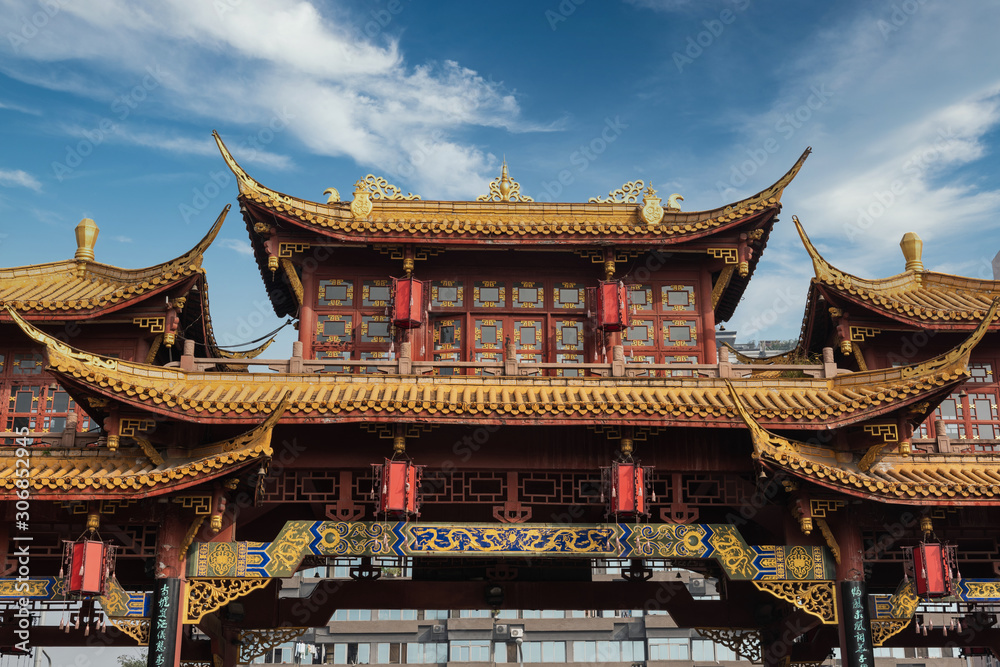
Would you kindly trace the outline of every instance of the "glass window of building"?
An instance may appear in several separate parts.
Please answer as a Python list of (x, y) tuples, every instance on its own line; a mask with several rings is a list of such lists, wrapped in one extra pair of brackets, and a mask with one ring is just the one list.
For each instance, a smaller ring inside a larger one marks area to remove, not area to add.
[(490, 653), (490, 640), (453, 640), (450, 644), (450, 660), (456, 662), (488, 662), (491, 660)]
[(688, 638), (682, 637), (669, 637), (667, 638), (651, 638), (648, 640), (649, 648), (649, 660), (689, 660), (689, 642)]

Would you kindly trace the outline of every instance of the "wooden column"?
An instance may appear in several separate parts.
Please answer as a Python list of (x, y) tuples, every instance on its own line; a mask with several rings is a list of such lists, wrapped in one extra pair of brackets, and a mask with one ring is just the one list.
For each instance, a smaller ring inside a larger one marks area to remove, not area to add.
[(303, 302), (299, 310), (299, 339), (303, 347), (303, 358), (309, 360), (314, 358), (313, 345), (316, 322), (314, 306), (318, 297), (318, 279), (315, 270), (302, 270)]
[(180, 551), (189, 527), (177, 510), (169, 508), (158, 533), (156, 560), (156, 579), (153, 589), (153, 597), (150, 615), (150, 630), (147, 667), (180, 667), (182, 634), (184, 613), (184, 591), (185, 564)]
[(839, 627), (839, 634), (842, 663), (845, 667), (874, 667), (874, 659), (868, 606), (867, 587), (864, 579), (863, 546), (860, 529), (852, 519), (849, 506), (837, 514), (838, 521), (835, 525), (835, 537), (840, 547), (841, 561), (837, 568)]

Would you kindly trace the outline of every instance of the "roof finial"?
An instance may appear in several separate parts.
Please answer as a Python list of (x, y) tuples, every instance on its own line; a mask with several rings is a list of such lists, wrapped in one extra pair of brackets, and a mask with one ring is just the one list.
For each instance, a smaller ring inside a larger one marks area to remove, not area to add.
[(75, 229), (75, 233), (77, 244), (77, 249), (75, 255), (76, 261), (94, 261), (95, 257), (94, 249), (99, 232), (99, 228), (93, 220), (89, 218), (83, 218)]
[(906, 260), (905, 271), (923, 272), (925, 270), (922, 261), (922, 251), (923, 243), (919, 236), (913, 232), (907, 232), (903, 237), (900, 243), (901, 249)]

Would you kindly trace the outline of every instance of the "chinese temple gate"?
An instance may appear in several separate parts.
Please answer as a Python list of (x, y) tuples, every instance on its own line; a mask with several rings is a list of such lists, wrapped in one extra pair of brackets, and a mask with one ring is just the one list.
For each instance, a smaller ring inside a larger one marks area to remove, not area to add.
[[(266, 188), (242, 169), (216, 134), (223, 158), (238, 179), (240, 208), (267, 293), (277, 314), (297, 319), (298, 338), (288, 359), (224, 351), (214, 342), (202, 261), (227, 212), (189, 254), (147, 270), (124, 270), (94, 262), (96, 224), (81, 222), (75, 260), (0, 271), (0, 335), (3, 543), (0, 647), (147, 643), (150, 665), (238, 664), (329, 620), (332, 612), (389, 599), (396, 608), (654, 608), (765, 666), (820, 662), (839, 646), (846, 665), (872, 666), (872, 646), (957, 646), (1000, 651), (991, 605), (1000, 602), (996, 523), (1000, 501), (997, 283), (929, 273), (920, 262), (919, 238), (904, 238), (905, 272), (881, 281), (839, 272), (819, 254), (795, 221), (815, 268), (798, 349), (778, 359), (748, 359), (716, 345), (715, 326), (730, 319), (760, 261), (788, 187), (810, 151), (760, 194), (714, 210), (687, 213), (639, 180), (585, 203), (536, 203), (523, 194), (506, 166), (477, 201), (424, 201), (372, 175), (356, 182), (350, 202), (331, 187), (327, 203), (305, 201)], [(83, 536), (118, 547), (113, 578), (74, 606), (73, 581), (63, 573), (63, 543)], [(312, 563), (362, 558), (349, 581), (326, 581), (305, 598), (279, 597), (280, 581)], [(650, 577), (664, 563), (723, 580), (721, 600), (694, 599), (684, 584)], [(906, 632), (929, 597), (957, 605), (952, 634)], [(25, 609), (66, 609), (75, 627), (20, 626)], [(594, 559), (623, 561), (623, 581), (598, 581), (591, 576)], [(386, 559), (409, 563), (409, 578), (381, 578)]]

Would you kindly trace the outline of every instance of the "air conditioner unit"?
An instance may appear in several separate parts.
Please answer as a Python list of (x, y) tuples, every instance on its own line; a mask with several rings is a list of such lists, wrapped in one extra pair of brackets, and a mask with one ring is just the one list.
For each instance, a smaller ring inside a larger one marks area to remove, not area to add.
[(706, 595), (706, 583), (704, 579), (692, 579), (689, 583), (691, 595)]
[(508, 626), (504, 624), (498, 624), (494, 626), (494, 630), (497, 635), (503, 635), (507, 634)]
[(445, 626), (442, 624), (434, 624), (432, 630), (434, 634), (443, 634), (445, 631)]
[(510, 636), (514, 638), (523, 637), (524, 635), (524, 628), (510, 628)]

